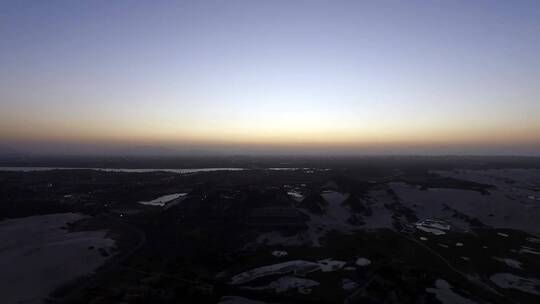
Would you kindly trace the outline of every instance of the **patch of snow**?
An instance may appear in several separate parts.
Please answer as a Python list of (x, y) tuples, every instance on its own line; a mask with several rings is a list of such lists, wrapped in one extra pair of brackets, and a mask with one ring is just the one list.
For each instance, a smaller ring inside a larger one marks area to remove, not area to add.
[(539, 244), (540, 244), (540, 240), (539, 238), (530, 237), (526, 239), (528, 240), (527, 241), (532, 243)]
[(304, 197), (299, 191), (295, 190), (291, 190), (286, 193), (294, 199), (294, 200), (299, 202), (303, 200), (304, 198)]
[(316, 262), (312, 262), (303, 260), (294, 260), (271, 265), (259, 267), (248, 271), (246, 271), (234, 276), (230, 280), (230, 284), (234, 285), (243, 284), (262, 277), (273, 275), (283, 275), (291, 273), (302, 276), (312, 272), (322, 270), (320, 271), (326, 272), (335, 271), (341, 269), (346, 263), (342, 261), (338, 261), (330, 259), (327, 259)]
[(540, 255), (540, 252), (535, 250), (535, 249), (530, 247), (524, 246), (522, 246), (519, 251), (519, 253), (526, 253), (536, 255)]
[(507, 258), (492, 257), (493, 259), (506, 264), (507, 266), (518, 269), (522, 269), (521, 266), (521, 262), (518, 261), (513, 259)]
[(416, 227), (418, 229), (422, 231), (436, 235), (444, 235), (447, 233), (443, 231), (438, 229), (426, 227), (422, 225), (417, 224)]
[(450, 230), (450, 225), (443, 221), (434, 219), (427, 219), (423, 221), (422, 222), (423, 225), (441, 230), (446, 230), (446, 231)]
[(292, 171), (303, 170), (307, 170), (311, 168), (292, 167), (273, 167), (271, 168), (266, 168), (266, 170), (275, 171)]
[(424, 236), (420, 237), (420, 240), (425, 241), (429, 240), (428, 239), (427, 237), (422, 237)]
[(330, 259), (326, 259), (322, 260), (319, 260), (318, 263), (320, 266), (321, 271), (325, 272), (329, 272), (334, 271), (341, 269), (345, 266), (346, 262)]
[(285, 251), (273, 251), (272, 254), (273, 256), (278, 257), (284, 257), (288, 255), (289, 254)]
[(452, 304), (456, 303), (465, 304), (472, 304), (476, 303), (454, 292), (451, 285), (446, 281), (442, 279), (437, 279), (435, 283), (435, 288), (426, 288), (426, 292), (434, 294), (439, 301), (444, 304)]
[(505, 233), (501, 233), (499, 232), (496, 234), (502, 237), (508, 237), (509, 235)]
[(306, 273), (316, 271), (320, 269), (320, 265), (318, 263), (301, 260), (294, 260), (291, 261), (260, 267), (244, 272), (232, 277), (230, 281), (233, 285), (241, 284), (246, 283), (259, 278), (272, 275), (281, 274), (295, 273), (299, 271)]
[(187, 193), (176, 193), (172, 194), (161, 196), (153, 200), (149, 201), (144, 201), (138, 202), (139, 204), (151, 206), (158, 206), (162, 207), (166, 205), (167, 203), (176, 199), (180, 197), (183, 197), (187, 195)]
[(356, 261), (356, 265), (364, 267), (367, 266), (371, 265), (371, 261), (368, 259), (363, 257), (359, 257)]
[(463, 247), (463, 243), (459, 242), (458, 242), (454, 245), (457, 247)]
[(416, 228), (422, 231), (434, 234), (435, 235), (443, 235), (447, 233), (445, 231), (450, 231), (450, 225), (440, 220), (434, 219), (425, 219), (425, 220), (418, 222), (415, 224)]
[(342, 289), (348, 291), (357, 289), (359, 285), (356, 282), (349, 279), (342, 279)]
[(528, 278), (522, 277), (509, 273), (498, 273), (491, 276), (490, 279), (494, 284), (501, 288), (506, 289), (515, 289), (527, 293), (538, 295), (540, 295), (540, 281), (536, 279), (532, 278)]

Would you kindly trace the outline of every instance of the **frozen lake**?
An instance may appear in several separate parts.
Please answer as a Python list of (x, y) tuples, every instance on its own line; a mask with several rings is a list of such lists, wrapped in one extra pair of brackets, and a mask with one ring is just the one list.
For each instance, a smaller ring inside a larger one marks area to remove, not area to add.
[(165, 168), (161, 169), (133, 169), (111, 168), (93, 168), (71, 167), (0, 167), (0, 171), (6, 171), (27, 172), (40, 171), (63, 170), (93, 170), (109, 172), (137, 173), (158, 172), (166, 172), (182, 174), (201, 172), (226, 171), (236, 171), (247, 170), (244, 168), (194, 168), (196, 169), (189, 168), (169, 169)]

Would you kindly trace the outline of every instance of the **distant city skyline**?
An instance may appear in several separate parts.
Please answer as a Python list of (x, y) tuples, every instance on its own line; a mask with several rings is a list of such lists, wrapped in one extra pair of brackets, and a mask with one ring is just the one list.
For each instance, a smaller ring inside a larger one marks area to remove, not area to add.
[(540, 2), (536, 1), (1, 1), (0, 11), (0, 149), (49, 154), (126, 154), (173, 155), (178, 153), (255, 154), (423, 154), (540, 155)]

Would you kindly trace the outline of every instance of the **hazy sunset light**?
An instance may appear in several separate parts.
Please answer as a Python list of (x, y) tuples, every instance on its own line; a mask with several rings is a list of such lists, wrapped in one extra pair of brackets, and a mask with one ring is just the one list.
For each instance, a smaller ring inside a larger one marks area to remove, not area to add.
[(151, 153), (163, 148), (178, 151), (201, 148), (209, 152), (256, 153), (427, 154), (489, 154), (538, 155), (540, 151), (540, 3), (536, 1), (160, 1), (3, 1), (0, 5), (0, 139), (6, 147), (23, 150), (35, 149), (50, 153), (115, 153), (141, 147)]

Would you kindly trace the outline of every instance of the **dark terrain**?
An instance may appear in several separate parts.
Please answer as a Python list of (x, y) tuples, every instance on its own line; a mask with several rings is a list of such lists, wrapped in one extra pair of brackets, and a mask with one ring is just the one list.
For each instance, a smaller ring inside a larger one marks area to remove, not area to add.
[[(0, 219), (6, 220), (41, 215), (72, 212), (89, 216), (68, 225), (68, 231), (106, 230), (115, 243), (115, 250), (100, 249), (105, 261), (94, 273), (65, 283), (43, 301), (54, 303), (540, 303), (540, 158), (482, 157), (248, 158), (74, 158), (4, 159), (0, 166), (73, 167), (79, 169), (21, 172), (0, 170)], [(183, 174), (159, 171), (135, 173), (102, 171), (82, 168), (245, 168), (239, 171), (192, 172)], [(140, 204), (170, 194), (179, 195), (158, 205)]]

